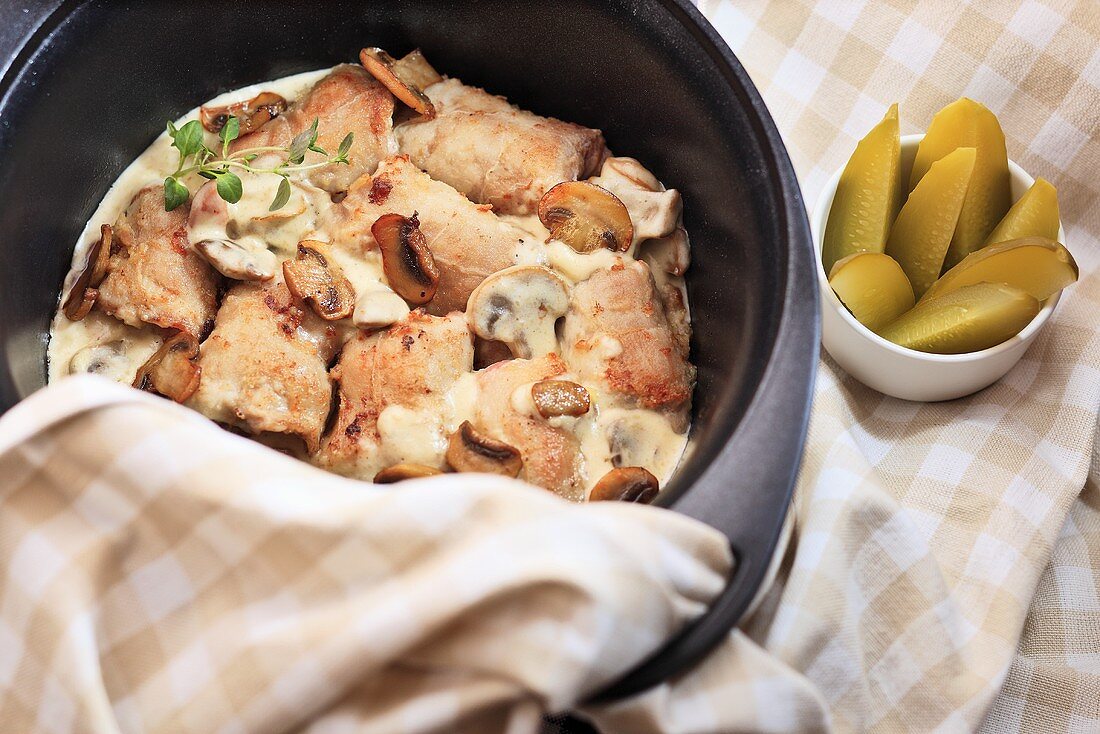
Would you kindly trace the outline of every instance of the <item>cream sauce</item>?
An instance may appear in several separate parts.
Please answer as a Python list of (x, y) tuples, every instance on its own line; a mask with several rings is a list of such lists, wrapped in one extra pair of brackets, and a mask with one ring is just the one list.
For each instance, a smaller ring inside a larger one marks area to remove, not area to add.
[[(644, 239), (657, 236), (673, 222), (680, 224), (679, 199), (633, 159), (613, 159), (594, 181), (621, 194), (639, 234), (626, 254), (603, 250), (582, 254), (551, 238), (536, 216), (499, 215), (533, 236), (520, 242), (515, 254), (515, 264), (550, 267), (572, 285), (637, 254)], [(592, 407), (584, 416), (550, 418), (548, 423), (576, 434), (582, 448), (584, 484), (589, 490), (606, 472), (617, 466), (644, 466), (664, 483), (673, 473), (686, 445), (686, 435), (674, 432), (667, 417), (653, 411), (623, 406), (617, 397), (603, 393), (599, 386), (587, 385)], [(228, 239), (245, 248), (273, 253), (279, 262), (294, 255), (297, 242), (303, 239), (329, 240), (321, 223), (332, 204), (329, 194), (302, 180), (294, 180), (290, 202), (279, 212), (267, 211), (280, 179), (273, 175), (249, 175), (240, 202), (206, 212), (193, 212), (188, 227), (190, 240)], [(93, 371), (126, 384), (163, 341), (157, 328), (132, 328), (96, 310), (79, 322), (70, 322), (59, 310), (52, 323), (48, 353), (48, 375), (51, 382), (73, 371)], [(378, 415), (379, 455), (370, 458), (371, 474), (381, 465), (406, 462), (441, 465), (450, 434), (476, 414), (480, 395), (476, 373), (464, 373), (433, 410), (414, 410), (389, 405)], [(177, 155), (164, 132), (123, 172), (96, 209), (73, 249), (73, 267), (62, 293), (67, 293), (103, 223), (115, 223), (139, 189), (159, 183), (176, 168)], [(338, 323), (346, 336), (357, 328), (376, 329), (406, 318), (409, 308), (387, 287), (379, 252), (335, 247), (329, 252), (359, 294), (354, 318)], [(273, 91), (293, 101), (330, 70), (321, 69), (239, 89), (217, 96), (206, 105), (225, 105), (251, 98), (261, 91)], [(519, 413), (536, 417), (528, 384), (513, 392), (512, 405)], [(647, 256), (659, 285), (670, 283), (683, 290), (683, 278), (665, 273), (658, 258)], [(622, 345), (606, 336), (592, 353), (593, 359), (606, 360), (615, 356)], [(183, 182), (194, 195), (207, 182), (194, 174)], [(198, 116), (197, 107), (178, 120), (177, 126)], [(211, 148), (219, 144), (215, 134), (204, 133)]]

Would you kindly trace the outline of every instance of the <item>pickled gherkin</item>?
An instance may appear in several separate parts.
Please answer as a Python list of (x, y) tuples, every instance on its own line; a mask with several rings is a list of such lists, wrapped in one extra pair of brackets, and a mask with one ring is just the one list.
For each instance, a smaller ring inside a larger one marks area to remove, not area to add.
[(967, 98), (962, 98), (945, 107), (936, 114), (918, 148), (909, 183), (911, 191), (934, 164), (959, 147), (974, 147), (977, 152), (970, 183), (944, 264), (944, 270), (949, 269), (983, 245), (994, 228), (1008, 211), (1011, 204), (1010, 180), (1004, 134), (995, 115), (983, 105)]
[(1060, 226), (1060, 215), (1056, 188), (1044, 179), (1038, 178), (1023, 196), (1011, 207), (1006, 215), (986, 239), (986, 245), (1032, 236), (1042, 237), (1051, 240), (1057, 240)]
[(881, 121), (857, 145), (840, 178), (825, 229), (822, 256), (824, 270), (828, 274), (838, 260), (859, 252), (883, 252), (891, 224), (899, 210), (902, 191), (900, 176), (900, 141), (898, 115), (898, 107), (894, 103)]
[(891, 230), (885, 253), (898, 262), (908, 278), (916, 297), (920, 298), (939, 277), (947, 251), (953, 236), (975, 164), (976, 152), (974, 148), (959, 148), (933, 163), (926, 175), (922, 177), (903, 206)]
[(958, 354), (983, 350), (1000, 344), (1018, 333), (1037, 315), (1041, 307), (1039, 301), (1025, 291), (1002, 284), (984, 282), (966, 286), (946, 294), (925, 300), (878, 332), (880, 336), (903, 347), (925, 352), (944, 354)]
[(914, 293), (907, 277), (897, 262), (887, 255), (880, 253), (856, 253), (836, 262), (830, 274), (829, 282), (837, 296), (859, 322), (871, 330), (877, 329), (892, 321), (914, 306)]
[(1079, 272), (1076, 263), (1067, 249), (1056, 241), (1040, 237), (1027, 237), (987, 246), (970, 255), (940, 278), (926, 293), (925, 298), (936, 297), (978, 282), (1003, 283), (1025, 291), (1041, 302), (1077, 280)]

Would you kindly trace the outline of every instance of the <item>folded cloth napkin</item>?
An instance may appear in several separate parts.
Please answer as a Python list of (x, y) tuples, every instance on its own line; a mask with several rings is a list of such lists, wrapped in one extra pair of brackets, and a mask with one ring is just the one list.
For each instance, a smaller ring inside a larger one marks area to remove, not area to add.
[(541, 714), (569, 708), (634, 665), (705, 608), (731, 570), (728, 543), (716, 530), (673, 513), (625, 503), (572, 504), (518, 481), (482, 475), (451, 475), (382, 487), (340, 478), (218, 429), (203, 417), (169, 402), (89, 376), (67, 379), (28, 398), (0, 421), (0, 732), (516, 732), (537, 730)]

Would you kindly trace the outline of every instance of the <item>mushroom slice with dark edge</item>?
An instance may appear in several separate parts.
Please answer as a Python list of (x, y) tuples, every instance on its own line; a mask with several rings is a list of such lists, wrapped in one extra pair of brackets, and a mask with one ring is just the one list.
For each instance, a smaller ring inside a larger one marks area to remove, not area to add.
[(255, 131), (271, 120), (285, 112), (288, 106), (287, 101), (280, 95), (270, 92), (262, 92), (249, 100), (225, 106), (200, 108), (200, 120), (203, 127), (210, 132), (220, 132), (231, 116), (237, 118), (242, 136)]
[(380, 470), (374, 477), (373, 481), (377, 484), (389, 484), (411, 479), (421, 478), (443, 474), (440, 469), (420, 464), (410, 463), (399, 463)]
[(569, 292), (566, 282), (550, 269), (540, 266), (513, 266), (490, 275), (470, 294), (466, 314), (471, 330), (482, 339), (500, 341), (507, 345), (515, 357), (528, 359), (545, 355), (559, 350), (555, 327), (557, 320), (569, 309)]
[(622, 252), (628, 250), (633, 241), (633, 228), (627, 208), (614, 194), (594, 184), (583, 181), (569, 181), (558, 184), (545, 193), (539, 203), (538, 212), (539, 219), (550, 232), (552, 238), (563, 242), (578, 252), (585, 253), (603, 248)]
[(423, 305), (434, 297), (439, 283), (440, 273), (424, 236), (420, 229), (417, 213), (413, 212), (412, 218), (393, 213), (384, 214), (375, 221), (371, 228), (371, 232), (377, 242), (383, 258), (383, 269), (390, 286), (400, 296), (413, 305)]
[(199, 352), (198, 342), (194, 337), (184, 332), (178, 332), (175, 336), (169, 337), (138, 371), (133, 384), (135, 388), (157, 393), (178, 402), (184, 402), (197, 390), (200, 381), (201, 369), (197, 363)]
[(126, 343), (122, 340), (115, 340), (105, 343), (89, 345), (75, 352), (70, 360), (68, 368), (69, 374), (80, 374), (84, 373), (99, 374), (113, 374), (125, 361), (125, 351)]
[(593, 488), (589, 496), (589, 501), (622, 501), (648, 504), (658, 495), (659, 483), (655, 476), (642, 467), (619, 467), (611, 470), (600, 479)]
[(249, 248), (233, 240), (225, 239), (206, 239), (195, 243), (194, 247), (211, 265), (223, 275), (234, 280), (249, 281), (266, 281), (274, 277), (278, 263), (276, 256), (265, 248), (255, 247)]
[(100, 227), (101, 237), (89, 248), (83, 269), (75, 280), (63, 305), (63, 313), (71, 321), (81, 321), (90, 311), (98, 295), (96, 289), (106, 275), (113, 238), (113, 231), (111, 225), (105, 224)]
[(298, 244), (296, 259), (283, 262), (283, 272), (287, 287), (295, 297), (309, 304), (317, 315), (326, 320), (333, 321), (349, 317), (354, 312), (355, 294), (352, 286), (339, 266), (325, 255), (325, 243), (312, 240), (304, 240)]
[(363, 67), (389, 90), (395, 97), (420, 114), (428, 118), (434, 117), (436, 113), (434, 105), (416, 82), (431, 78), (423, 72), (427, 61), (420, 64), (413, 60), (403, 65), (379, 47), (363, 48), (360, 53), (360, 61)]
[(563, 416), (577, 417), (588, 412), (590, 408), (590, 397), (586, 388), (572, 381), (564, 380), (547, 379), (533, 384), (531, 390), (533, 402), (539, 414), (544, 418)]
[(450, 436), (445, 457), (447, 462), (455, 471), (498, 474), (511, 477), (517, 477), (523, 465), (520, 452), (512, 446), (479, 433), (473, 427), (469, 421), (464, 421), (459, 428)]

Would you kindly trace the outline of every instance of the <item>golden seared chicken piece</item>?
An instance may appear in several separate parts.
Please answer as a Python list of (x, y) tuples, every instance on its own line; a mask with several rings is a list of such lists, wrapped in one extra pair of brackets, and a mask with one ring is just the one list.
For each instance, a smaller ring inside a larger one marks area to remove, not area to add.
[(437, 318), (416, 310), (405, 320), (385, 330), (368, 334), (362, 330), (345, 347), (331, 374), (338, 386), (339, 407), (335, 423), (312, 462), (337, 473), (369, 479), (384, 468), (403, 463), (442, 467), (447, 438), (443, 415), (446, 394), (463, 375), (472, 371), (473, 342), (462, 313)]
[(228, 292), (218, 313), (214, 330), (200, 347), (201, 382), (187, 405), (216, 421), (239, 427), (252, 434), (273, 433), (300, 437), (310, 451), (316, 449), (329, 412), (332, 391), (327, 372), (328, 364), (340, 347), (336, 327), (315, 315), (310, 308), (294, 299), (280, 276), (265, 282), (241, 282)]
[(326, 230), (332, 233), (334, 245), (353, 253), (376, 250), (378, 246), (370, 227), (384, 214), (395, 213), (408, 217), (417, 212), (419, 227), (440, 273), (435, 297), (425, 306), (430, 313), (440, 315), (465, 308), (468, 297), (487, 275), (515, 264), (515, 256), (521, 241), (534, 239), (530, 234), (497, 218), (487, 206), (475, 204), (447, 184), (434, 180), (411, 163), (406, 156), (397, 156), (383, 162), (374, 176), (363, 176), (350, 188), (345, 199), (332, 209), (332, 221), (326, 224)]
[(610, 269), (598, 270), (587, 280), (574, 286), (563, 332), (563, 353), (571, 369), (584, 381), (593, 380), (605, 387), (611, 395), (626, 397), (627, 404), (667, 412), (678, 432), (685, 429), (695, 375), (694, 367), (687, 361), (689, 328), (682, 298), (668, 290), (661, 297), (647, 265), (641, 261), (621, 261)]
[(588, 177), (597, 172), (607, 153), (601, 131), (537, 115), (514, 107), (503, 98), (463, 84), (453, 78), (429, 86), (425, 91), (438, 112), (433, 119), (417, 118), (399, 125), (395, 131), (401, 151), (433, 178), (447, 183), (479, 203), (492, 204), (497, 213), (528, 214), (535, 211), (544, 193), (557, 183)]
[(316, 118), (319, 122), (318, 146), (334, 155), (347, 132), (354, 132), (354, 141), (348, 157), (349, 165), (328, 165), (311, 172), (308, 177), (313, 184), (332, 193), (344, 191), (361, 175), (373, 171), (380, 161), (396, 151), (392, 133), (393, 97), (389, 91), (360, 66), (344, 64), (336, 67), (285, 113), (269, 121), (258, 130), (234, 141), (231, 150), (256, 147), (288, 145), (296, 135), (308, 129)]
[(191, 247), (187, 233), (188, 206), (181, 206), (171, 212), (165, 212), (163, 190), (157, 185), (140, 190), (113, 228), (113, 241), (106, 276), (100, 285), (97, 304), (103, 311), (134, 327), (150, 324), (168, 329), (175, 329), (199, 337), (216, 314), (218, 275)]
[[(517, 359), (499, 362), (478, 373), (478, 409), (473, 424), (478, 431), (508, 444), (519, 450), (523, 460), (523, 469), (520, 478), (555, 492), (565, 498), (577, 501), (584, 500), (584, 483), (580, 475), (582, 457), (578, 440), (573, 433), (553, 425), (534, 413), (516, 409), (528, 403), (531, 385), (545, 379), (557, 377), (567, 371), (566, 364), (554, 353), (534, 359)], [(525, 391), (528, 395), (516, 400), (516, 390)]]

